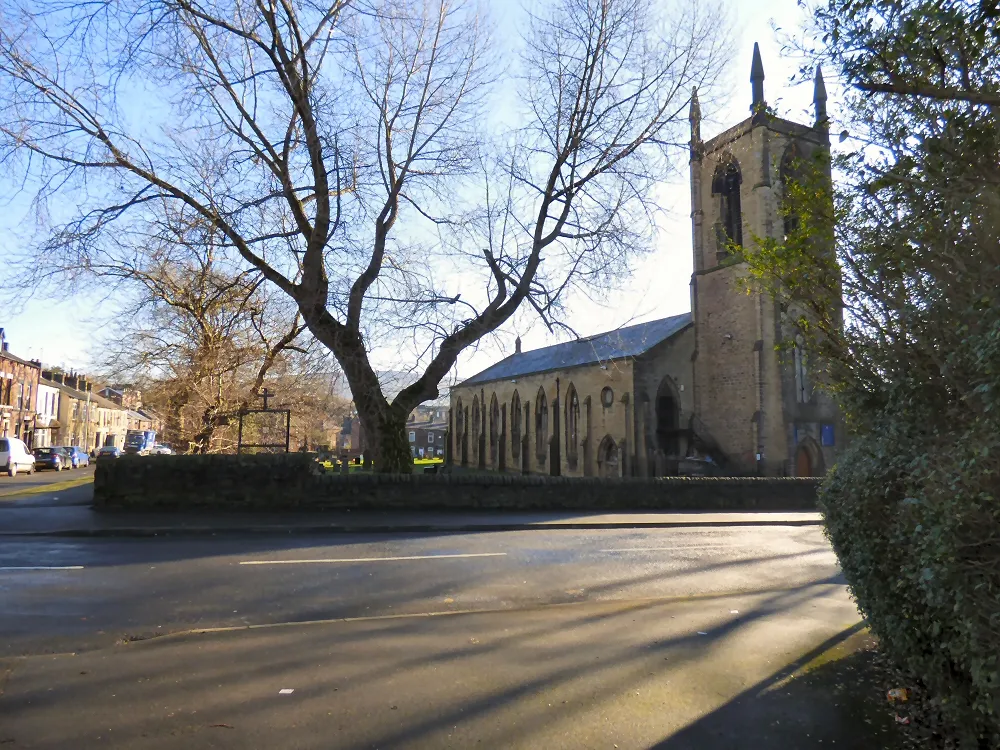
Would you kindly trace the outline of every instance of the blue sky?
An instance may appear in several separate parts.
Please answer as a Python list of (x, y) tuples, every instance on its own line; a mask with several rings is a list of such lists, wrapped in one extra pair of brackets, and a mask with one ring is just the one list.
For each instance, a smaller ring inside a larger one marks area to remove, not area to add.
[[(628, 323), (668, 316), (688, 311), (691, 265), (690, 197), (686, 167), (677, 179), (663, 183), (657, 197), (665, 212), (659, 228), (656, 252), (639, 261), (632, 276), (621, 280), (621, 288), (603, 305), (579, 298), (570, 305), (570, 322), (576, 331), (585, 336)], [(804, 13), (794, 0), (736, 0), (732, 4), (736, 52), (727, 69), (728, 101), (702, 101), (703, 111), (708, 122), (702, 129), (705, 138), (747, 117), (750, 100), (749, 72), (754, 41), (759, 42), (766, 74), (765, 97), (780, 115), (803, 122), (812, 122), (812, 87), (807, 84), (791, 85), (790, 80), (797, 70), (798, 61), (784, 56), (771, 24), (775, 22), (788, 33), (798, 34)], [(68, 368), (85, 369), (101, 357), (97, 347), (105, 326), (120, 311), (114, 299), (99, 294), (22, 300), (21, 309), (2, 309), (0, 322), (15, 354)], [(520, 334), (525, 348), (535, 348), (560, 340), (537, 324), (521, 331), (510, 327), (461, 358), (456, 373), (465, 378), (513, 351), (514, 337)], [(2, 256), (17, 249), (18, 229), (26, 220), (24, 202), (0, 202), (0, 289), (3, 285)], [(385, 369), (397, 369), (406, 363), (378, 362)], [(0, 181), (0, 188), (10, 197), (15, 188)], [(836, 117), (836, 101), (830, 101), (831, 116)]]

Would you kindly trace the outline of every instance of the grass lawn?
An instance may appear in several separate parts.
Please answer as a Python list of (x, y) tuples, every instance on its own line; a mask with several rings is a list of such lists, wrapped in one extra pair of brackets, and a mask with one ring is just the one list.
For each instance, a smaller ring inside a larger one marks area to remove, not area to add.
[[(441, 466), (445, 463), (443, 458), (426, 458), (422, 459), (418, 458), (413, 460), (414, 467), (419, 470), (432, 466)], [(356, 464), (352, 462), (349, 465), (349, 474), (370, 472), (372, 468), (365, 469), (363, 464)], [(331, 461), (325, 461), (320, 464), (328, 471), (339, 471), (339, 466)]]

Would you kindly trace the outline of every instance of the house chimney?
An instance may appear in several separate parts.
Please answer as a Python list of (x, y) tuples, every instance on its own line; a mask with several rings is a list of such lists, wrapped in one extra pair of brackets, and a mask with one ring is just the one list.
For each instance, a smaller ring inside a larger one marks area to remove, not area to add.
[(519, 354), (522, 353), (522, 346), (520, 337), (518, 336), (515, 341), (515, 354)]

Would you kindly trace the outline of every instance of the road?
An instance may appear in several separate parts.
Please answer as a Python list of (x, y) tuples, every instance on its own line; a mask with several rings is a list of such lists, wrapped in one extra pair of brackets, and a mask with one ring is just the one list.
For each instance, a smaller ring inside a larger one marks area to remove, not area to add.
[(4, 474), (0, 475), (0, 503), (5, 497), (20, 496), (22, 493), (44, 491), (51, 485), (62, 485), (72, 482), (92, 481), (95, 465), (92, 461), (89, 467), (65, 470), (57, 472), (49, 469), (36, 471), (29, 475), (22, 471), (12, 478)]
[(818, 526), (628, 531), (531, 531), (475, 534), (348, 535), (330, 538), (235, 538), (68, 540), (7, 538), (0, 550), (0, 654), (82, 650), (111, 644), (121, 637), (141, 637), (187, 629), (366, 616), (450, 611), (508, 609), (562, 603), (800, 590), (826, 586), (842, 588), (836, 561)]
[(819, 526), (625, 530), (540, 530), (486, 533), (348, 534), (308, 537), (231, 536), (154, 539), (80, 539), (6, 537), (0, 547), (0, 717), (0, 739), (18, 747), (234, 748), (565, 747), (755, 748), (850, 746), (859, 723), (805, 687), (787, 695), (777, 690), (792, 671), (859, 628), (834, 556)]

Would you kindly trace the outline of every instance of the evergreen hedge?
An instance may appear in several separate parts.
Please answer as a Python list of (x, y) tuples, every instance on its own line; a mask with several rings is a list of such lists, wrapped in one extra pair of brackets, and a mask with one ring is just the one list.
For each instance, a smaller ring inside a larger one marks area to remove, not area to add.
[(819, 494), (828, 532), (859, 607), (886, 652), (911, 673), (940, 710), (962, 748), (1000, 748), (1000, 494), (997, 480), (1000, 464), (1000, 416), (987, 412), (950, 432), (930, 427), (940, 420), (914, 413), (914, 404), (905, 404), (879, 421), (878, 428), (857, 438), (832, 472)]

